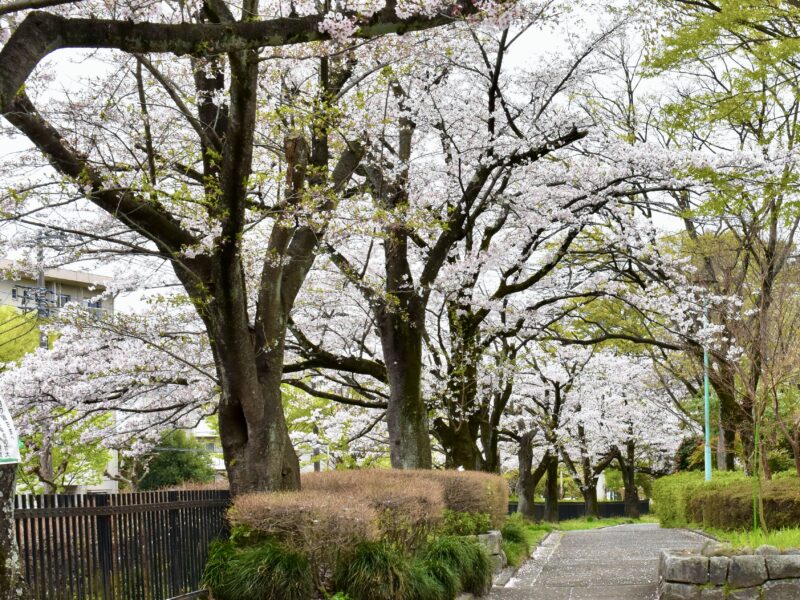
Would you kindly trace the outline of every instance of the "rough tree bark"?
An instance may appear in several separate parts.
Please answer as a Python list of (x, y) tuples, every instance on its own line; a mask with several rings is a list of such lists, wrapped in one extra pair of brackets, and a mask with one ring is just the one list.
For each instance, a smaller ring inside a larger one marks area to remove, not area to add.
[(551, 454), (547, 452), (537, 467), (533, 470), (533, 439), (538, 431), (532, 430), (521, 435), (519, 441), (518, 457), (519, 477), (517, 484), (518, 502), (517, 512), (532, 520), (536, 519), (535, 510), (535, 492), (539, 483), (546, 473), (552, 458)]
[(14, 514), (14, 499), (17, 464), (13, 463), (0, 464), (0, 517), (2, 521), (0, 525), (0, 600), (17, 600), (25, 597), (24, 586), (21, 576), (17, 544), (16, 540)]
[(621, 452), (618, 454), (617, 459), (622, 474), (624, 489), (624, 516), (637, 519), (640, 517), (638, 487), (636, 483), (635, 442), (631, 440), (626, 443), (625, 454)]
[(547, 464), (547, 476), (545, 494), (544, 520), (548, 522), (559, 522), (559, 482), (558, 461), (555, 457), (551, 457)]

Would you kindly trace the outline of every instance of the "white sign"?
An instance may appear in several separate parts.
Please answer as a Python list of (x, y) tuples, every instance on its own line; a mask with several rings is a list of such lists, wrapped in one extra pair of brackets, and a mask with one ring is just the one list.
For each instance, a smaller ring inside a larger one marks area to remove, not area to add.
[(0, 463), (16, 463), (20, 462), (20, 447), (19, 436), (5, 401), (0, 398)]

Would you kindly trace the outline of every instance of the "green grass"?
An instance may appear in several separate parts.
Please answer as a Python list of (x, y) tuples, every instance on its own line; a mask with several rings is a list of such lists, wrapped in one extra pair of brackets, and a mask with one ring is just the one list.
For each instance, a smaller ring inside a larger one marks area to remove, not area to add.
[(772, 531), (765, 533), (761, 531), (729, 531), (712, 528), (702, 528), (703, 531), (721, 541), (729, 543), (735, 548), (743, 548), (748, 547), (754, 549), (762, 545), (769, 545), (774, 546), (780, 549), (800, 548), (800, 528), (789, 528)]
[(585, 518), (569, 520), (558, 523), (554, 528), (563, 531), (567, 531), (588, 530), (626, 524), (658, 523), (658, 519), (649, 515), (645, 515), (638, 519), (634, 519), (622, 517), (618, 518), (595, 519)]
[(443, 596), (444, 592), (439, 581), (429, 574), (420, 563), (405, 555), (392, 545), (382, 542), (362, 542), (350, 553), (341, 560), (334, 574), (334, 582), (336, 589), (343, 591), (354, 600), (428, 600)]

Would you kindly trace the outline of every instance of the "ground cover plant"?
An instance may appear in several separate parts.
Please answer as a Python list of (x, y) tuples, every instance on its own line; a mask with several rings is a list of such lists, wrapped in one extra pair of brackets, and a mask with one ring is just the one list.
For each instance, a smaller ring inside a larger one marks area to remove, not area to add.
[(507, 486), (500, 476), (478, 473), (373, 470), (337, 471), (304, 475), (302, 492), (259, 493), (236, 496), (228, 517), (234, 529), (230, 540), (213, 545), (203, 580), (217, 600), (260, 599), (327, 597), (337, 592), (352, 600), (453, 600), (461, 591), (481, 595), (491, 586), (492, 566), (489, 556), (474, 536), (505, 523), (507, 506)]

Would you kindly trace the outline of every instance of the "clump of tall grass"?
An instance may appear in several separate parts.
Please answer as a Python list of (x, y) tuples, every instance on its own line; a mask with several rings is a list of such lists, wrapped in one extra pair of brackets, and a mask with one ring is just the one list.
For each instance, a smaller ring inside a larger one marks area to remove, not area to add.
[(311, 597), (314, 587), (314, 579), (310, 562), (304, 554), (273, 540), (237, 549), (230, 541), (215, 542), (211, 545), (202, 583), (213, 593), (214, 600), (307, 600)]
[(393, 545), (383, 542), (362, 542), (348, 555), (343, 557), (334, 574), (334, 584), (336, 589), (344, 592), (354, 600), (441, 600), (444, 594), (441, 583), (426, 568), (424, 563), (401, 552)]

